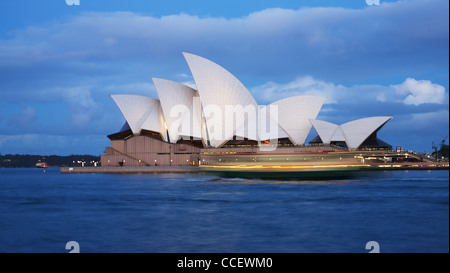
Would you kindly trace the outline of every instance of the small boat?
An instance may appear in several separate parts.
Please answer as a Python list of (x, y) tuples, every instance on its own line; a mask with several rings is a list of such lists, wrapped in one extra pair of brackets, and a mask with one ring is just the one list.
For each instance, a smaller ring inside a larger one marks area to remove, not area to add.
[(48, 165), (44, 162), (40, 162), (36, 163), (35, 167), (38, 168), (46, 168), (47, 166)]

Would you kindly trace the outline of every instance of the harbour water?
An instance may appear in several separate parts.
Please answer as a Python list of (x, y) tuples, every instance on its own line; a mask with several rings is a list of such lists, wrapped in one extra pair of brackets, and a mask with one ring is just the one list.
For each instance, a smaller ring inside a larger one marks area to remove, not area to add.
[(285, 253), (368, 252), (365, 248), (367, 241), (377, 241), (381, 252), (449, 252), (449, 171), (382, 171), (369, 173), (357, 178), (338, 180), (294, 181), (227, 179), (203, 174), (61, 174), (58, 168), (48, 168), (45, 172), (41, 169), (0, 169), (0, 252), (69, 252), (65, 248), (67, 241), (77, 241), (81, 252), (135, 252), (168, 253), (251, 252), (264, 253), (281, 252)]

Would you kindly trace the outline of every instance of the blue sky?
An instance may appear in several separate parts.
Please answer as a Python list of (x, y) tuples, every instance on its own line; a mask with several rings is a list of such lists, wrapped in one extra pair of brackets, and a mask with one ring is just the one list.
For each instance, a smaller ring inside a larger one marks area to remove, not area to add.
[[(124, 119), (108, 94), (136, 94), (157, 97), (151, 77), (165, 78), (193, 85), (193, 79), (181, 53), (190, 52), (207, 58), (223, 66), (241, 80), (261, 105), (289, 96), (305, 94), (325, 95), (328, 99), (317, 118), (339, 124), (360, 118), (377, 115), (394, 116), (379, 133), (379, 137), (392, 145), (422, 152), (431, 149), (431, 141), (439, 142), (449, 134), (449, 2), (445, 0), (425, 0), (381, 1), (380, 5), (367, 5), (366, 0), (289, 0), (279, 1), (257, 0), (200, 0), (180, 1), (176, 0), (156, 1), (80, 0), (80, 6), (68, 6), (65, 0), (20, 0), (0, 2), (0, 153), (39, 154), (101, 154), (109, 142), (106, 135), (117, 131), (123, 125)], [(315, 136), (312, 129), (309, 139)]]

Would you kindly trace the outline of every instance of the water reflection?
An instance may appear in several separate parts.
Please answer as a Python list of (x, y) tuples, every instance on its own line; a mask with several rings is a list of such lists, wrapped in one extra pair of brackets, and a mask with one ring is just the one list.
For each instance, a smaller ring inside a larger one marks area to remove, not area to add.
[(297, 181), (293, 180), (255, 180), (233, 179), (223, 179), (216, 182), (219, 183), (233, 183), (254, 184), (298, 184), (302, 185), (311, 184), (342, 184), (355, 183), (366, 182), (368, 181), (354, 180), (331, 180), (327, 181), (323, 180), (301, 180)]

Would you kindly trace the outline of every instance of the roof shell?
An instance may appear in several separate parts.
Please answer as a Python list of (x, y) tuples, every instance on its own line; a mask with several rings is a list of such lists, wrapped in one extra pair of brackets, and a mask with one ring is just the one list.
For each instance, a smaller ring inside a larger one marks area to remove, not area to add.
[(328, 122), (320, 120), (316, 120), (310, 119), (310, 121), (314, 127), (320, 137), (320, 138), (324, 144), (330, 144), (331, 141), (337, 130), (339, 126), (335, 124)]
[(319, 135), (321, 139), (324, 144), (328, 144), (333, 141), (345, 141), (349, 149), (355, 149), (359, 147), (368, 137), (376, 131), (380, 129), (385, 123), (389, 121), (392, 117), (386, 116), (379, 116), (375, 117), (369, 117), (351, 121), (341, 125), (337, 125), (329, 122), (318, 120), (310, 120)]
[(165, 127), (159, 100), (144, 96), (138, 95), (110, 95), (119, 108), (126, 120), (130, 128), (135, 135), (139, 134), (141, 129), (144, 129), (159, 132), (164, 140), (166, 140), (164, 127)]
[(359, 147), (370, 135), (381, 128), (388, 121), (393, 118), (389, 116), (377, 116), (373, 117), (364, 118), (348, 122), (344, 124), (340, 125), (340, 127), (345, 137), (348, 148), (355, 149)]
[(198, 92), (192, 88), (177, 82), (163, 79), (153, 78), (153, 81), (160, 100), (163, 114), (171, 143), (176, 143), (181, 136), (191, 136), (197, 138), (202, 138), (201, 127), (202, 129), (201, 107), (198, 96)]
[(282, 99), (269, 104), (278, 106), (278, 122), (293, 144), (300, 145), (304, 144), (307, 137), (311, 129), (312, 125), (310, 119), (315, 120), (327, 97), (305, 95), (303, 96), (295, 96)]
[(290, 137), (287, 134), (279, 124), (278, 119), (278, 105), (267, 105), (260, 110), (259, 131), (260, 140), (263, 141), (273, 139), (271, 140), (277, 139), (286, 138)]
[(141, 127), (141, 129), (152, 131), (160, 133), (163, 140), (167, 142), (168, 142), (167, 132), (167, 128), (164, 119), (162, 111), (162, 108), (159, 100), (155, 100), (157, 101), (154, 106), (152, 110), (149, 114), (147, 118), (144, 122)]
[[(248, 118), (240, 119), (240, 117), (245, 117), (246, 110), (253, 108), (256, 113), (258, 110), (258, 106), (252, 95), (236, 77), (219, 65), (205, 58), (189, 53), (183, 53), (186, 60), (191, 71), (197, 87), (206, 121), (206, 128), (211, 146), (216, 147), (220, 146), (233, 137), (237, 129), (247, 122)], [(234, 107), (235, 112), (229, 110)]]
[(339, 125), (336, 129), (336, 130), (333, 135), (333, 136), (330, 141), (334, 141), (338, 142), (342, 141), (346, 141), (346, 139), (342, 131), (342, 129)]

